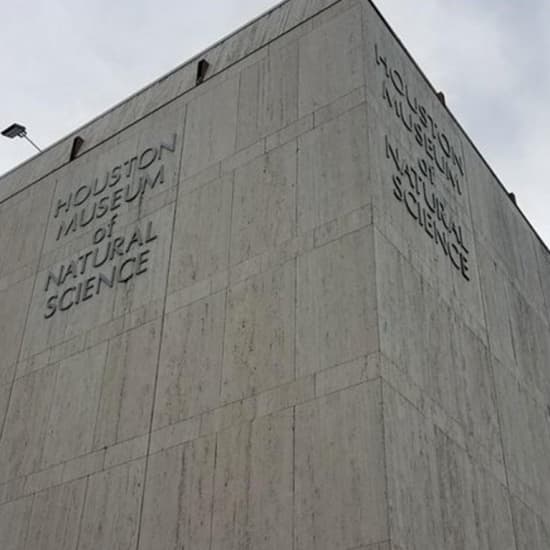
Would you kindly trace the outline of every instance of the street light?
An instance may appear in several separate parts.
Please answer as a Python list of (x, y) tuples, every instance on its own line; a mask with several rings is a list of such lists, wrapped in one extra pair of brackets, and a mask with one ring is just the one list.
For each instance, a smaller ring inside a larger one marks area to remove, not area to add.
[(35, 148), (41, 153), (41, 149), (27, 136), (27, 132), (25, 127), (17, 123), (14, 123), (8, 127), (1, 132), (4, 136), (9, 138), (13, 138), (17, 137), (24, 138)]

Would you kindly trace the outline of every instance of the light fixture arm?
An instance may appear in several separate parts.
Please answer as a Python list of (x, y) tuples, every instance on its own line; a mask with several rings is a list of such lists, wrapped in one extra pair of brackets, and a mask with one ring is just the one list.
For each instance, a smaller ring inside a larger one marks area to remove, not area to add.
[(26, 133), (20, 136), (26, 139), (38, 152), (42, 152), (42, 150), (30, 139)]

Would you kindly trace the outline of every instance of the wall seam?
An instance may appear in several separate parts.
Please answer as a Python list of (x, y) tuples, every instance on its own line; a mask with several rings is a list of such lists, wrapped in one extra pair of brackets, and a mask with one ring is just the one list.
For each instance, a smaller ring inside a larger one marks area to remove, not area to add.
[(178, 210), (178, 201), (181, 190), (181, 184), (180, 179), (182, 171), (183, 157), (188, 114), (188, 110), (186, 105), (184, 119), (181, 131), (181, 138), (180, 155), (175, 184), (177, 188), (176, 196), (173, 205), (173, 209), (171, 225), (169, 251), (168, 255), (162, 311), (160, 319), (159, 337), (154, 381), (152, 393), (152, 399), (148, 433), (147, 434), (147, 447), (146, 451), (140, 507), (136, 524), (137, 525), (136, 550), (140, 548), (142, 528), (143, 515), (146, 493), (152, 436), (157, 394), (159, 373), (166, 313), (166, 307), (168, 295), (168, 288), (173, 252), (176, 219)]

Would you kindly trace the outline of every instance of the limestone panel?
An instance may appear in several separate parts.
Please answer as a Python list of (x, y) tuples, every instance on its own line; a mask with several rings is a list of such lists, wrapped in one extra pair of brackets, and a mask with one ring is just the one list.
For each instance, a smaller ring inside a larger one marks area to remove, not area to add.
[(108, 345), (107, 355), (101, 383), (101, 394), (94, 433), (94, 448), (98, 449), (145, 434), (149, 430), (153, 398), (154, 384), (158, 355), (160, 328), (160, 320), (156, 320), (111, 340)]
[(296, 370), (299, 377), (357, 358), (378, 348), (373, 229), (366, 228), (329, 243), (303, 255), (298, 258)]
[(81, 479), (72, 482), (57, 486), (39, 493), (35, 497), (32, 508), (32, 512), (25, 548), (27, 550), (76, 550), (80, 525), (80, 521), (86, 486), (86, 479)]
[(542, 391), (546, 397), (550, 396), (550, 371), (549, 367), (550, 347), (550, 329), (539, 312), (532, 307), (522, 294), (515, 289), (511, 287), (509, 303), (511, 333), (515, 359), (520, 375), (529, 385)]
[(295, 472), (295, 547), (304, 550), (331, 550), (335, 548), (358, 548), (375, 542), (389, 539), (386, 513), (384, 459), (382, 425), (381, 386), (379, 381), (374, 381), (339, 392), (296, 407)]
[(439, 493), (432, 425), (405, 399), (388, 385), (384, 383), (383, 390), (385, 442), (388, 491), (388, 504), (390, 511), (391, 537), (396, 546), (414, 550), (420, 550), (445, 548), (443, 541), (443, 527), (438, 516), (439, 512)]
[(456, 377), (453, 367), (453, 361), (451, 345), (451, 311), (449, 307), (422, 278), (392, 244), (376, 232), (376, 247), (377, 257), (376, 268), (378, 303), (380, 319), (380, 344), (382, 352), (409, 375), (413, 382), (424, 389), (440, 403), (445, 404), (456, 414), (457, 410), (456, 396), (453, 387)]
[(166, 316), (164, 327), (158, 379), (158, 385), (154, 421), (155, 428), (168, 425), (214, 408), (219, 404), (222, 362), (223, 337), (225, 313), (225, 293), (221, 292), (207, 298), (197, 301)]
[(46, 179), (36, 184), (18, 196), (12, 198), (8, 201), (0, 204), (0, 226), (2, 230), (0, 234), (0, 278), (12, 271), (29, 263), (36, 265), (44, 237), (52, 195), (55, 184), (54, 179)]
[(550, 454), (550, 424), (548, 420), (548, 412), (543, 404), (539, 403), (533, 398), (525, 384), (519, 381), (511, 370), (505, 365), (499, 362), (495, 362), (495, 375), (501, 424), (504, 453), (507, 467), (513, 476), (518, 479), (530, 492), (536, 505), (536, 512), (543, 515), (550, 513), (550, 489), (546, 481), (550, 478), (550, 463), (547, 458)]
[(289, 409), (280, 413), (258, 419), (251, 423), (244, 423), (219, 433), (214, 493), (212, 550), (266, 550), (292, 547), (293, 503), (293, 410)]
[(211, 182), (189, 193), (180, 195), (177, 208), (174, 235), (175, 245), (172, 252), (169, 282), (169, 293), (186, 287), (213, 275), (221, 270), (227, 268), (229, 249), (231, 208), (233, 177), (227, 176)]
[(517, 535), (517, 550), (546, 550), (550, 539), (550, 526), (539, 516), (533, 512), (518, 498), (512, 498), (512, 508), (514, 520), (514, 525)]
[(33, 500), (32, 496), (5, 504), (0, 507), (0, 547), (4, 550), (25, 550), (25, 543), (32, 506)]
[(253, 144), (260, 139), (286, 126), (297, 119), (298, 105), (298, 41), (293, 41), (285, 46), (277, 48), (270, 48), (266, 57), (250, 67), (244, 68), (240, 76), (237, 135), (236, 142), (238, 150)]
[(136, 548), (139, 525), (139, 516), (143, 492), (144, 478), (144, 459), (125, 464), (121, 466), (90, 476), (87, 491), (82, 518), (80, 538), (77, 550), (94, 550), (98, 548), (111, 548), (119, 550), (132, 550)]
[(54, 366), (38, 371), (15, 381), (13, 388), (0, 445), (0, 481), (4, 482), (19, 476), (28, 474), (39, 469), (48, 422), (48, 418), (55, 385), (57, 370)]
[(295, 279), (296, 276), (295, 262), (291, 261), (272, 270), (261, 273), (231, 287), (228, 291), (221, 395), (224, 402), (237, 400), (271, 388), (292, 380), (294, 376)]
[(8, 406), (11, 393), (11, 385), (4, 385), (0, 387), (0, 427), (3, 428), (5, 419), (7, 414)]
[(299, 115), (302, 116), (331, 102), (363, 84), (361, 12), (359, 8), (354, 8), (325, 22), (310, 33), (300, 39), (299, 44)]
[[(453, 387), (449, 388), (456, 396), (458, 413), (457, 418), (464, 428), (467, 435), (476, 439), (476, 445), (483, 445), (495, 459), (502, 462), (501, 434), (499, 427), (496, 390), (493, 375), (493, 368), (488, 350), (482, 341), (454, 315), (452, 319), (451, 334), (452, 348), (452, 368), (456, 376)], [(444, 398), (437, 400), (444, 408), (448, 407)]]
[[(474, 463), (464, 450), (459, 447), (441, 430), (435, 429), (435, 451), (438, 488), (439, 492), (438, 521), (442, 528), (443, 543), (440, 547), (450, 550), (459, 550), (469, 548), (488, 550), (516, 550), (508, 491), (491, 473)], [(422, 506), (419, 493), (409, 495), (418, 507)], [(413, 516), (408, 519), (412, 526), (415, 520)], [(422, 548), (432, 548), (426, 545)]]
[(61, 362), (57, 368), (56, 381), (48, 423), (48, 428), (44, 446), (43, 461), (44, 466), (54, 465), (60, 462), (86, 454), (92, 450), (94, 430), (100, 395), (102, 377), (105, 365), (107, 346), (102, 344)]
[(485, 308), (486, 324), (491, 352), (501, 361), (514, 360), (515, 356), (510, 321), (510, 282), (502, 265), (486, 252), (482, 245), (478, 245), (478, 249), (482, 252), (479, 256), (479, 270)]
[(19, 355), (22, 338), (24, 331), (30, 298), (32, 291), (33, 279), (31, 278), (15, 284), (4, 290), (0, 290), (0, 350), (2, 350), (2, 359), (0, 362), (0, 385), (12, 383), (16, 363)]
[(221, 82), (196, 98), (189, 103), (186, 124), (182, 171), (185, 176), (189, 176), (232, 154), (235, 150), (239, 80), (237, 76)]
[(160, 548), (210, 548), (211, 522), (216, 441), (209, 436), (188, 442), (183, 445), (163, 451), (150, 457), (144, 501), (139, 550), (156, 550)]
[(298, 192), (297, 196), (298, 228), (300, 232), (306, 232), (320, 225), (363, 206), (373, 200), (368, 186), (366, 111), (364, 106), (359, 106), (301, 136), (298, 141)]
[(236, 264), (278, 245), (295, 236), (296, 144), (293, 140), (286, 145), (270, 152), (235, 171), (235, 182), (231, 228), (231, 264)]

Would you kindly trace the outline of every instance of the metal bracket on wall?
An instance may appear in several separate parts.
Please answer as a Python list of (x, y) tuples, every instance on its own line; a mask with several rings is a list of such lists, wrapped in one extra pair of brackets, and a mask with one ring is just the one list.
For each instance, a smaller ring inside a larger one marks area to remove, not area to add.
[(70, 161), (73, 161), (77, 156), (84, 142), (84, 139), (79, 136), (76, 136), (73, 141), (70, 154)]
[(207, 72), (210, 65), (205, 59), (200, 59), (197, 65), (196, 84), (197, 85), (201, 84), (204, 80)]

